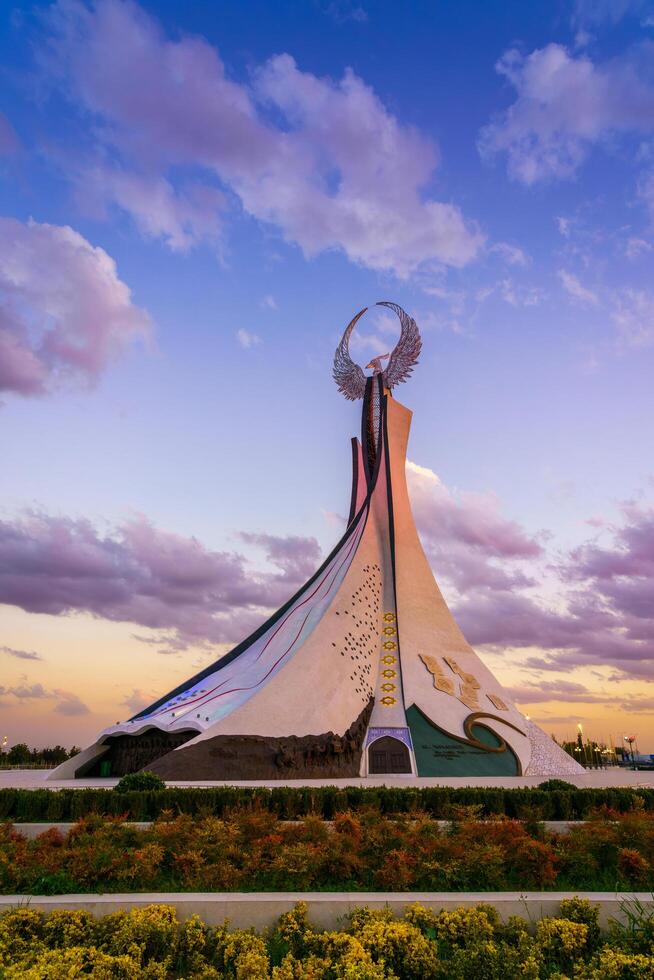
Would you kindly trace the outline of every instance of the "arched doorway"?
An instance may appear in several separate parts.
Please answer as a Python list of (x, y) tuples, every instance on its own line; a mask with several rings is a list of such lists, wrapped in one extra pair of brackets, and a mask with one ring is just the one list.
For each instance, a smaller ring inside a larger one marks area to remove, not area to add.
[(391, 736), (383, 736), (372, 743), (369, 748), (369, 774), (376, 774), (411, 773), (411, 762), (408, 747), (400, 740)]

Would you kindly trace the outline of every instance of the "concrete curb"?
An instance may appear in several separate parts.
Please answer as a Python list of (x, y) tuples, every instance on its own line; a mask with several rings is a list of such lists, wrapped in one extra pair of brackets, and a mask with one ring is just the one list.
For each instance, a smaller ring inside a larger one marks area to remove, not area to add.
[(290, 910), (299, 901), (307, 902), (310, 921), (318, 928), (331, 929), (343, 925), (343, 920), (356, 907), (365, 906), (376, 909), (391, 908), (396, 915), (401, 915), (408, 904), (418, 902), (436, 912), (485, 903), (493, 905), (503, 920), (514, 914), (532, 923), (544, 917), (558, 915), (562, 900), (578, 896), (600, 906), (600, 923), (605, 929), (611, 919), (625, 921), (624, 904), (638, 902), (649, 909), (654, 909), (653, 893), (565, 892), (384, 893), (377, 892), (327, 893), (161, 893), (83, 894), (55, 896), (36, 896), (16, 895), (0, 896), (0, 913), (19, 906), (27, 906), (48, 913), (58, 909), (87, 910), (97, 917), (121, 910), (140, 908), (154, 903), (172, 905), (183, 922), (195, 913), (208, 925), (220, 925), (228, 918), (231, 927), (264, 929), (270, 927), (282, 913)]
[[(386, 775), (379, 776), (321, 779), (252, 780), (248, 781), (231, 780), (215, 781), (207, 780), (195, 781), (173, 780), (165, 781), (168, 787), (190, 788), (217, 787), (224, 786), (250, 788), (263, 787), (272, 789), (282, 787), (318, 788), (322, 786), (338, 787), (384, 787), (403, 788), (446, 787), (455, 788), (474, 787), (497, 788), (535, 788), (549, 777), (544, 776), (484, 777), (423, 777)], [(0, 770), (0, 788), (82, 789), (91, 788), (110, 789), (118, 783), (117, 778), (50, 780), (47, 774), (53, 770)], [(641, 788), (654, 787), (654, 770), (633, 771), (620, 767), (603, 770), (587, 770), (578, 775), (568, 775), (562, 778), (578, 788)]]
[[(62, 834), (66, 834), (75, 826), (75, 822), (48, 822), (30, 823), (10, 822), (14, 829), (29, 839), (34, 839), (39, 835), (53, 829), (59, 830)], [(582, 826), (588, 821), (543, 821), (542, 823), (546, 830), (553, 833), (566, 834), (573, 828)], [(125, 821), (123, 826), (141, 830), (147, 830), (153, 825), (153, 821)], [(452, 822), (445, 820), (434, 821), (442, 828), (446, 828)], [(303, 820), (281, 821), (288, 824), (301, 824)], [(330, 826), (333, 821), (324, 821)], [(491, 824), (492, 821), (483, 821)], [(394, 815), (389, 815), (390, 820)]]

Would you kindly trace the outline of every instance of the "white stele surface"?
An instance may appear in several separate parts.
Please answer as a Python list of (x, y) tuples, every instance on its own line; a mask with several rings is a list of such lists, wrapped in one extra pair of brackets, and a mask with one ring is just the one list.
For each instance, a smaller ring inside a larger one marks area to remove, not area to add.
[[(442, 729), (456, 737), (466, 737), (462, 722), (474, 710), (494, 717), (481, 719), (512, 747), (528, 775), (567, 775), (584, 771), (524, 717), (465, 639), (443, 599), (420, 542), (410, 506), (405, 476), (406, 452), (412, 413), (391, 397), (387, 397), (387, 423), (395, 544), (395, 589), (391, 557), (385, 456), (369, 507), (362, 512), (351, 535), (313, 584), (305, 588), (285, 614), (234, 661), (193, 685), (148, 716), (107, 728), (98, 739), (121, 732), (136, 734), (154, 726), (168, 731), (195, 728), (200, 734), (176, 751), (219, 734), (265, 736), (344, 734), (375, 693), (371, 727), (406, 727), (405, 709), (414, 704)], [(384, 691), (383, 662), (383, 613), (394, 613), (399, 636), (399, 659), (393, 692)], [(462, 679), (445, 664), (443, 657), (454, 658), (460, 670), (472, 675), (478, 683), (478, 707), (471, 707), (460, 700)], [(437, 690), (420, 654), (437, 658), (445, 674), (455, 684), (455, 695)], [(51, 774), (51, 779), (71, 778), (79, 764), (98, 751), (98, 742), (76, 759), (63, 764)], [(506, 711), (490, 702), (489, 695), (499, 696), (506, 705)], [(361, 471), (356, 498), (362, 500), (364, 477)], [(420, 785), (445, 783), (421, 778)], [(357, 445), (357, 457), (361, 466), (361, 448)], [(469, 779), (466, 785), (484, 785)], [(394, 700), (384, 705), (386, 694)], [(368, 776), (367, 785), (377, 781)]]
[[(527, 733), (526, 719), (513, 703), (507, 693), (467, 642), (443, 598), (421, 544), (412, 514), (405, 476), (406, 452), (412, 413), (394, 399), (389, 399), (387, 416), (395, 533), (397, 602), (405, 708), (415, 704), (440, 727), (455, 736), (465, 737), (463, 722), (473, 709), (505, 720), (525, 734), (520, 734), (498, 720), (483, 719), (483, 723), (504, 738), (519, 758), (523, 773), (527, 771), (531, 760), (532, 742)], [(464, 673), (472, 674), (480, 685), (478, 692), (479, 708), (470, 708), (453, 695), (438, 690), (434, 687), (433, 678), (420, 658), (420, 653), (439, 659), (446, 677), (454, 682), (456, 692), (460, 692), (461, 680), (443, 661), (442, 657), (452, 657)], [(500, 696), (508, 710), (498, 709), (488, 698), (489, 694)], [(567, 756), (565, 772), (578, 765)]]

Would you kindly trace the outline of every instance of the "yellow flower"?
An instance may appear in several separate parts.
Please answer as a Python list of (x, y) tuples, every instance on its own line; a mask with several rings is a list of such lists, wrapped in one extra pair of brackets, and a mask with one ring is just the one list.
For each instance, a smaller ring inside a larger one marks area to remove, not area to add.
[(582, 956), (586, 949), (588, 937), (588, 925), (573, 922), (560, 918), (543, 918), (536, 924), (536, 943), (547, 958), (563, 959), (567, 962), (577, 960)]

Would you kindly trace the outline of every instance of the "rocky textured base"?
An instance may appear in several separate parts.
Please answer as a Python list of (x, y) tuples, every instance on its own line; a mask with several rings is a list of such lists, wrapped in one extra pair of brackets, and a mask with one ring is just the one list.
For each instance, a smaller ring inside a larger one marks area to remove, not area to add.
[(108, 750), (79, 767), (76, 773), (76, 778), (91, 778), (104, 775), (101, 766), (109, 762), (109, 775), (118, 777), (150, 767), (150, 763), (175, 749), (196, 736), (197, 732), (190, 730), (173, 733), (169, 733), (153, 728), (139, 735), (118, 735), (108, 739)]
[(536, 724), (530, 721), (526, 721), (526, 730), (531, 743), (531, 759), (525, 775), (560, 777), (583, 774), (585, 770)]
[(331, 732), (317, 735), (274, 737), (239, 735), (221, 735), (198, 741), (163, 756), (147, 767), (165, 779), (202, 780), (256, 780), (320, 779), (359, 776), (363, 743), (373, 705), (373, 698), (341, 737)]

